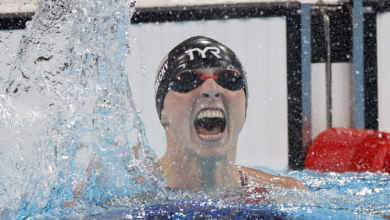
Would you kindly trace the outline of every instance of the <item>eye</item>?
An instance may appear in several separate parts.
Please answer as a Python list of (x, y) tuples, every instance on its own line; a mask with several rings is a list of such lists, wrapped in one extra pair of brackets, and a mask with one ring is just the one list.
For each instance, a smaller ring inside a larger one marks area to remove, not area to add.
[(218, 74), (219, 78), (218, 80), (218, 84), (227, 89), (232, 90), (239, 90), (243, 88), (245, 83), (244, 82), (242, 77), (241, 74), (236, 71), (232, 70), (223, 70)]

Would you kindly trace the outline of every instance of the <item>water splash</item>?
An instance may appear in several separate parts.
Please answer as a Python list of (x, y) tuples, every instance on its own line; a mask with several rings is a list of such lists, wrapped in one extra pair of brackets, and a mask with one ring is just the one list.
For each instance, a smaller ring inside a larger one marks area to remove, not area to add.
[[(40, 0), (38, 4), (38, 9), (18, 50), (17, 56), (12, 65), (11, 76), (7, 82), (2, 84), (3, 93), (0, 97), (0, 144), (0, 164), (2, 168), (0, 183), (0, 211), (2, 218), (16, 216), (20, 218), (47, 210), (60, 213), (73, 211), (83, 206), (100, 205), (126, 196), (136, 198), (133, 202), (143, 203), (146, 197), (141, 195), (148, 192), (157, 192), (156, 198), (163, 197), (165, 183), (160, 173), (155, 154), (147, 144), (142, 122), (136, 112), (124, 66), (125, 56), (128, 52), (127, 41), (129, 23), (134, 10), (134, 3), (129, 0), (105, 0), (101, 1), (69, 0), (50, 1)], [(72, 207), (69, 211), (63, 208)]]
[[(31, 217), (40, 218), (60, 216), (84, 215), (83, 211), (98, 212), (111, 207), (130, 207), (134, 204), (150, 204), (175, 200), (188, 200), (196, 207), (210, 207), (214, 210), (223, 210), (232, 206), (234, 214), (237, 207), (244, 207), (258, 213), (263, 209), (270, 210), (265, 206), (257, 205), (249, 206), (225, 201), (234, 201), (242, 195), (242, 189), (226, 188), (214, 189), (208, 192), (195, 192), (179, 190), (165, 191), (165, 185), (153, 152), (148, 146), (143, 127), (133, 101), (124, 66), (124, 56), (128, 54), (127, 39), (129, 22), (134, 9), (130, 0), (103, 0), (99, 1), (77, 0), (50, 1), (40, 0), (38, 10), (32, 22), (28, 24), (28, 32), (19, 48), (16, 59), (12, 65), (11, 77), (1, 81), (0, 110), (0, 219)], [(389, 176), (372, 174), (360, 175), (319, 174), (307, 172), (288, 172), (280, 175), (294, 176), (302, 180), (313, 191), (309, 192), (299, 191), (269, 190), (268, 199), (283, 204), (271, 205), (276, 209), (302, 216), (325, 218), (334, 213), (340, 217), (366, 217), (366, 214), (383, 215), (388, 214), (390, 192), (387, 186)], [(160, 206), (138, 206), (130, 212), (131, 216), (153, 215)], [(178, 217), (185, 215), (191, 217), (196, 214), (183, 211), (181, 207), (173, 206), (173, 210)], [(346, 215), (339, 215), (342, 210)]]

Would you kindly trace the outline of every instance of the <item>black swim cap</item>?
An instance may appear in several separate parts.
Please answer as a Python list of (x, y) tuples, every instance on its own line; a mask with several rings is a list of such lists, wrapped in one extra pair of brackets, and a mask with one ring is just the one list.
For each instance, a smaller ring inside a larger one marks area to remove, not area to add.
[(212, 39), (201, 36), (195, 36), (184, 41), (171, 50), (164, 58), (158, 68), (155, 83), (155, 92), (156, 106), (159, 118), (161, 118), (161, 113), (163, 106), (165, 96), (168, 91), (169, 84), (177, 74), (185, 70), (204, 68), (211, 68), (215, 67), (229, 69), (234, 69), (242, 74), (245, 84), (244, 90), (246, 95), (246, 102), (247, 104), (248, 95), (246, 78), (246, 74), (242, 65), (238, 58), (233, 51), (224, 45)]

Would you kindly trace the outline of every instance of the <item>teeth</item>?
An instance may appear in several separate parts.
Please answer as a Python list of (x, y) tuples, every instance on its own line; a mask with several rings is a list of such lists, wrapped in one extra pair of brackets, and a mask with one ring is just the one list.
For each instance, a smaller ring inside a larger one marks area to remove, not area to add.
[(205, 139), (206, 140), (212, 140), (219, 139), (222, 135), (222, 133), (219, 133), (215, 135), (207, 135), (199, 134), (201, 138)]
[(224, 117), (223, 113), (219, 110), (205, 110), (201, 112), (197, 115), (197, 119), (200, 119), (208, 117), (209, 118), (216, 118), (214, 117), (220, 118), (224, 118)]

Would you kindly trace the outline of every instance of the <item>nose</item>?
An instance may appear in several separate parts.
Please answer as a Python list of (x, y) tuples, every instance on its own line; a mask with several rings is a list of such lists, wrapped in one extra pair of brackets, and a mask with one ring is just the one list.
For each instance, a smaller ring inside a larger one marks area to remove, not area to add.
[(221, 91), (219, 86), (214, 79), (207, 79), (201, 86), (201, 91), (200, 93), (201, 97), (210, 98), (217, 98), (221, 96)]

